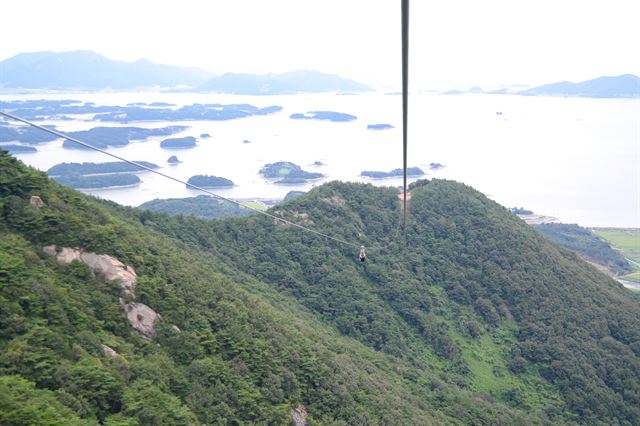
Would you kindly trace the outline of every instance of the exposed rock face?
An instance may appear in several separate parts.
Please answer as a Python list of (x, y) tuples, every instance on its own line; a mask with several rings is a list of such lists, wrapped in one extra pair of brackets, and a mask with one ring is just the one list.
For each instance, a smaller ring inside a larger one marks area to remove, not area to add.
[(306, 420), (308, 416), (306, 409), (303, 405), (300, 405), (299, 407), (291, 409), (291, 414), (293, 421), (294, 422), (296, 426), (306, 426), (307, 424)]
[(108, 255), (100, 255), (90, 252), (86, 252), (80, 249), (64, 247), (58, 253), (55, 245), (43, 247), (43, 252), (51, 256), (55, 256), (59, 263), (68, 264), (74, 261), (80, 261), (86, 264), (92, 272), (102, 274), (108, 282), (118, 284), (122, 290), (120, 302), (127, 315), (128, 321), (135, 330), (147, 338), (152, 339), (156, 336), (155, 327), (156, 321), (160, 319), (160, 315), (147, 305), (140, 303), (132, 302), (135, 298), (135, 289), (137, 281), (137, 276), (135, 271), (132, 267), (126, 266), (115, 257)]
[[(299, 223), (306, 225), (313, 225), (314, 223), (309, 217), (307, 213), (295, 211), (292, 211), (293, 219), (289, 219)], [(273, 219), (274, 224), (282, 226), (289, 229), (292, 225), (286, 222), (277, 219)], [(274, 210), (273, 214), (284, 219), (285, 213), (283, 210)]]
[(31, 206), (36, 207), (34, 208), (40, 209), (44, 207), (46, 205), (45, 204), (42, 199), (38, 196), (33, 195), (32, 197), (31, 195), (30, 202)]
[(309, 219), (309, 215), (306, 213), (301, 213), (297, 211), (294, 211), (293, 213), (294, 217), (300, 221), (305, 224), (313, 224), (313, 221)]
[(43, 247), (43, 252), (48, 255), (51, 256), (55, 257), (56, 255), (56, 246), (54, 245), (50, 245), (52, 246), (47, 246)]
[(159, 314), (145, 304), (132, 302), (124, 304), (124, 308), (127, 314), (128, 321), (134, 329), (145, 337), (152, 339), (156, 337), (155, 324), (160, 318)]
[[(56, 254), (56, 258), (58, 262), (64, 264), (68, 264), (74, 261), (80, 261), (80, 250), (72, 248), (65, 248), (67, 247), (61, 249), (60, 253)], [(56, 246), (49, 246), (44, 248), (45, 253), (50, 252), (56, 253)]]
[(137, 280), (137, 276), (133, 268), (126, 266), (113, 256), (105, 255), (99, 255), (89, 252), (85, 252), (76, 248), (69, 248), (65, 247), (61, 249), (60, 253), (57, 253), (55, 245), (44, 247), (43, 251), (48, 254), (56, 257), (59, 263), (68, 264), (74, 261), (80, 261), (84, 263), (94, 272), (98, 272), (104, 275), (105, 279), (110, 282), (117, 282), (123, 290), (123, 296), (128, 295), (134, 296), (135, 287)]
[(113, 349), (106, 345), (102, 344), (101, 346), (103, 353), (107, 356), (112, 356), (110, 357), (116, 356), (119, 354)]
[(326, 203), (335, 205), (342, 206), (346, 205), (346, 200), (345, 200), (339, 196), (335, 195), (329, 198), (321, 198), (321, 202), (322, 201)]
[(137, 276), (133, 268), (126, 266), (116, 258), (108, 255), (98, 255), (94, 253), (86, 252), (82, 252), (80, 256), (81, 260), (91, 269), (102, 273), (107, 281), (119, 283), (123, 292), (123, 296), (129, 294), (133, 297), (137, 280)]

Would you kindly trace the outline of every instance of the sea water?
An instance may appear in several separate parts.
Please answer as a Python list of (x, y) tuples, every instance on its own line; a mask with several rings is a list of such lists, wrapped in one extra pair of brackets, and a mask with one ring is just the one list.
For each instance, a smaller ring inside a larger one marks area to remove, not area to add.
[[(426, 178), (445, 178), (467, 183), (506, 207), (524, 207), (537, 213), (557, 217), (561, 222), (604, 227), (640, 227), (640, 99), (599, 99), (476, 94), (442, 95), (434, 93), (410, 94), (408, 166), (418, 166), (427, 172)], [(247, 103), (260, 107), (279, 105), (284, 109), (275, 114), (225, 121), (133, 122), (127, 126), (156, 127), (179, 124), (191, 127), (175, 137), (210, 133), (209, 139), (199, 139), (197, 147), (184, 150), (160, 149), (161, 138), (152, 138), (108, 151), (128, 159), (149, 161), (159, 165), (162, 172), (186, 181), (191, 175), (202, 174), (221, 176), (233, 180), (235, 187), (214, 190), (224, 197), (270, 199), (281, 198), (290, 190), (307, 190), (324, 182), (334, 180), (371, 183), (375, 185), (401, 186), (402, 178), (375, 180), (359, 176), (363, 170), (388, 171), (402, 166), (401, 96), (376, 93), (354, 95), (304, 94), (281, 96), (249, 96), (183, 93), (92, 93), (0, 96), (0, 102), (17, 99), (75, 99), (100, 105), (124, 105), (135, 102), (169, 102), (179, 106), (197, 103)], [(95, 190), (86, 192), (123, 204), (135, 206), (152, 199), (194, 196), (199, 193), (149, 172), (139, 173), (142, 183), (134, 188)], [(16, 155), (25, 163), (43, 170), (62, 162), (101, 162), (113, 160), (100, 153), (62, 148), (62, 140), (37, 145), (38, 153)], [(289, 160), (309, 171), (325, 173), (326, 178), (299, 185), (278, 185), (261, 177), (258, 172), (266, 163)], [(289, 119), (290, 114), (321, 110), (347, 113), (359, 117), (354, 122), (340, 122)], [(79, 116), (71, 121), (45, 121), (63, 131), (85, 130), (93, 127), (123, 125), (92, 121), (90, 116)], [(396, 127), (389, 130), (367, 130), (367, 124), (389, 123)], [(181, 163), (171, 167), (166, 161), (170, 155), (177, 155)], [(441, 170), (429, 170), (431, 162), (445, 165)]]

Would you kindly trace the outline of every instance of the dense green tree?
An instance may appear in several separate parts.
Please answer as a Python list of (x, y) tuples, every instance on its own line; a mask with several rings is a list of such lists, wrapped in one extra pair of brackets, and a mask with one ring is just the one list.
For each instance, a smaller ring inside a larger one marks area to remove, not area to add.
[(73, 413), (73, 411), (58, 401), (54, 393), (45, 389), (36, 389), (35, 384), (28, 381), (18, 376), (0, 376), (0, 424), (4, 425), (21, 426), (41, 425), (45, 426), (90, 425), (97, 423), (82, 420)]
[(145, 380), (138, 380), (133, 383), (125, 390), (123, 400), (123, 414), (131, 416), (137, 419), (140, 424), (145, 425), (164, 425), (189, 426), (196, 420), (195, 416), (175, 396), (163, 392), (149, 381)]
[[(414, 184), (406, 232), (400, 226), (400, 209), (396, 189), (331, 182), (270, 211), (368, 248), (369, 259), (362, 265), (353, 249), (258, 216), (215, 221), (151, 214), (86, 197), (49, 180), (0, 152), (0, 329), (0, 376), (32, 387), (20, 404), (9, 401), (5, 416), (22, 416), (24, 406), (46, 396), (59, 412), (89, 424), (244, 423), (287, 424), (291, 407), (306, 406), (311, 424), (637, 424), (639, 402), (640, 312), (638, 298), (567, 251), (547, 241), (505, 209), (464, 185), (439, 180)], [(136, 301), (147, 304), (162, 315), (154, 341), (133, 332), (120, 305), (120, 289), (79, 262), (61, 266), (41, 248), (53, 244), (111, 255), (137, 270)], [(29, 204), (30, 195), (40, 195), (46, 206), (37, 209)]]

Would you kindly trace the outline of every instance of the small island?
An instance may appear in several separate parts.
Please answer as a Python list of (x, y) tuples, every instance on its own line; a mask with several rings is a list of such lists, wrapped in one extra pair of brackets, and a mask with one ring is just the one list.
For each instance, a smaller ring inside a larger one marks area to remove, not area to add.
[[(68, 119), (69, 114), (93, 114), (93, 121), (125, 123), (140, 121), (158, 121), (169, 122), (194, 120), (201, 121), (213, 121), (228, 120), (276, 113), (282, 110), (281, 106), (274, 105), (262, 108), (247, 104), (198, 104), (186, 105), (178, 107), (172, 104), (159, 103), (155, 102), (148, 105), (141, 103), (133, 103), (125, 106), (109, 105), (98, 105), (91, 103), (86, 103), (76, 100), (20, 100), (3, 102), (3, 110), (19, 112), (21, 117), (26, 119), (41, 120), (55, 116), (56, 119)], [(47, 135), (37, 129), (33, 129), (42, 134)], [(57, 137), (53, 136), (52, 140)]]
[(285, 176), (285, 177), (275, 182), (277, 184), (292, 185), (305, 184), (308, 180), (304, 178), (294, 177)]
[(227, 187), (231, 187), (235, 185), (231, 180), (221, 177), (214, 176), (210, 175), (195, 175), (190, 177), (187, 182), (192, 185), (204, 188)]
[(299, 166), (293, 163), (281, 161), (274, 163), (265, 165), (260, 171), (264, 178), (277, 178), (281, 179), (275, 182), (281, 184), (299, 184), (306, 183), (307, 180), (312, 179), (316, 179), (324, 177), (324, 175), (320, 173), (308, 172), (304, 170)]
[(323, 166), (325, 165), (322, 161), (316, 160), (318, 161), (314, 161), (313, 166)]
[(186, 136), (188, 137), (176, 138), (170, 138), (163, 140), (160, 144), (160, 148), (171, 149), (185, 149), (192, 148), (196, 146), (196, 138), (192, 136)]
[(177, 156), (173, 155), (168, 158), (167, 163), (174, 165), (175, 164), (181, 163)]
[(290, 119), (307, 120), (320, 120), (336, 122), (346, 122), (353, 121), (357, 119), (357, 117), (353, 115), (343, 113), (328, 111), (310, 111), (305, 114), (299, 113), (295, 113), (290, 115)]
[(383, 123), (381, 124), (371, 124), (367, 125), (367, 129), (370, 130), (386, 130), (394, 128), (394, 126), (390, 124)]
[(130, 174), (96, 175), (92, 176), (71, 175), (66, 175), (53, 177), (54, 180), (63, 185), (76, 189), (103, 189), (110, 188), (127, 187), (139, 184), (141, 179), (136, 175)]
[(0, 150), (4, 150), (12, 154), (33, 153), (38, 151), (35, 147), (22, 145), (8, 144), (10, 145), (0, 145)]
[[(83, 163), (60, 163), (50, 168), (47, 172), (49, 176), (77, 175), (82, 176), (98, 175), (117, 174), (128, 173), (141, 171), (142, 169), (126, 162), (113, 162), (97, 163), (85, 162)], [(151, 169), (156, 169), (160, 167), (156, 164), (144, 161), (135, 161), (136, 163)]]
[(200, 136), (201, 140), (202, 139), (210, 138), (211, 137), (209, 133), (202, 133)]
[[(375, 178), (375, 179), (396, 177), (400, 177), (404, 175), (403, 169), (399, 168), (393, 170), (389, 172), (375, 171), (364, 171), (359, 175), (366, 177)], [(408, 167), (407, 170), (407, 176), (422, 176), (425, 174), (423, 170), (418, 167)]]
[[(133, 127), (97, 127), (84, 131), (68, 132), (69, 135), (80, 140), (96, 147), (104, 149), (113, 146), (126, 146), (133, 140), (145, 140), (151, 137), (158, 136), (168, 136), (188, 129), (188, 126), (169, 126), (162, 128), (152, 128), (152, 129)], [(66, 139), (63, 143), (63, 148), (74, 149), (82, 149), (87, 150), (88, 148)]]
[(436, 163), (432, 162), (431, 164), (430, 162), (429, 168), (432, 170), (439, 170), (445, 167), (445, 166), (440, 163)]
[(176, 106), (176, 105), (172, 103), (162, 102), (153, 102), (148, 105), (151, 107), (171, 107)]
[[(35, 144), (52, 141), (58, 138), (56, 136), (28, 126), (18, 126), (0, 125), (0, 142), (19, 142), (27, 144)], [(53, 129), (54, 129), (54, 126), (47, 126)]]
[(279, 106), (271, 106), (263, 108), (259, 108), (248, 104), (233, 104), (229, 105), (215, 104), (195, 104), (191, 105), (186, 105), (175, 109), (169, 108), (117, 107), (111, 107), (104, 112), (96, 114), (94, 120), (124, 123), (138, 121), (182, 121), (189, 120), (216, 121), (229, 120), (254, 116), (272, 114), (283, 109)]
[(247, 139), (243, 140), (243, 144), (249, 144), (252, 142), (249, 140), (245, 140)]

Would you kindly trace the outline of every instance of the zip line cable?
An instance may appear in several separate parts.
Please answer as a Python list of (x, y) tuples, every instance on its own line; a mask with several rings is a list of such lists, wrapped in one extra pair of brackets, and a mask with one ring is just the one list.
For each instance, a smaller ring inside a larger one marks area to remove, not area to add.
[(408, 86), (409, 74), (408, 70), (409, 60), (409, 0), (402, 0), (401, 12), (402, 16), (402, 84), (403, 132), (403, 228), (406, 228), (407, 206), (407, 141), (408, 119)]
[(133, 161), (128, 160), (115, 154), (106, 151), (60, 132), (38, 125), (32, 122), (0, 110), (0, 115), (26, 124), (64, 139), (78, 144), (90, 149), (104, 154), (142, 169), (179, 183), (183, 184), (190, 188), (203, 192), (214, 197), (250, 210), (268, 217), (280, 222), (296, 227), (304, 231), (309, 232), (336, 242), (353, 247), (362, 248), (361, 244), (352, 243), (315, 230), (285, 219), (276, 216), (264, 211), (243, 204), (239, 202), (219, 195), (200, 187), (181, 180)]

